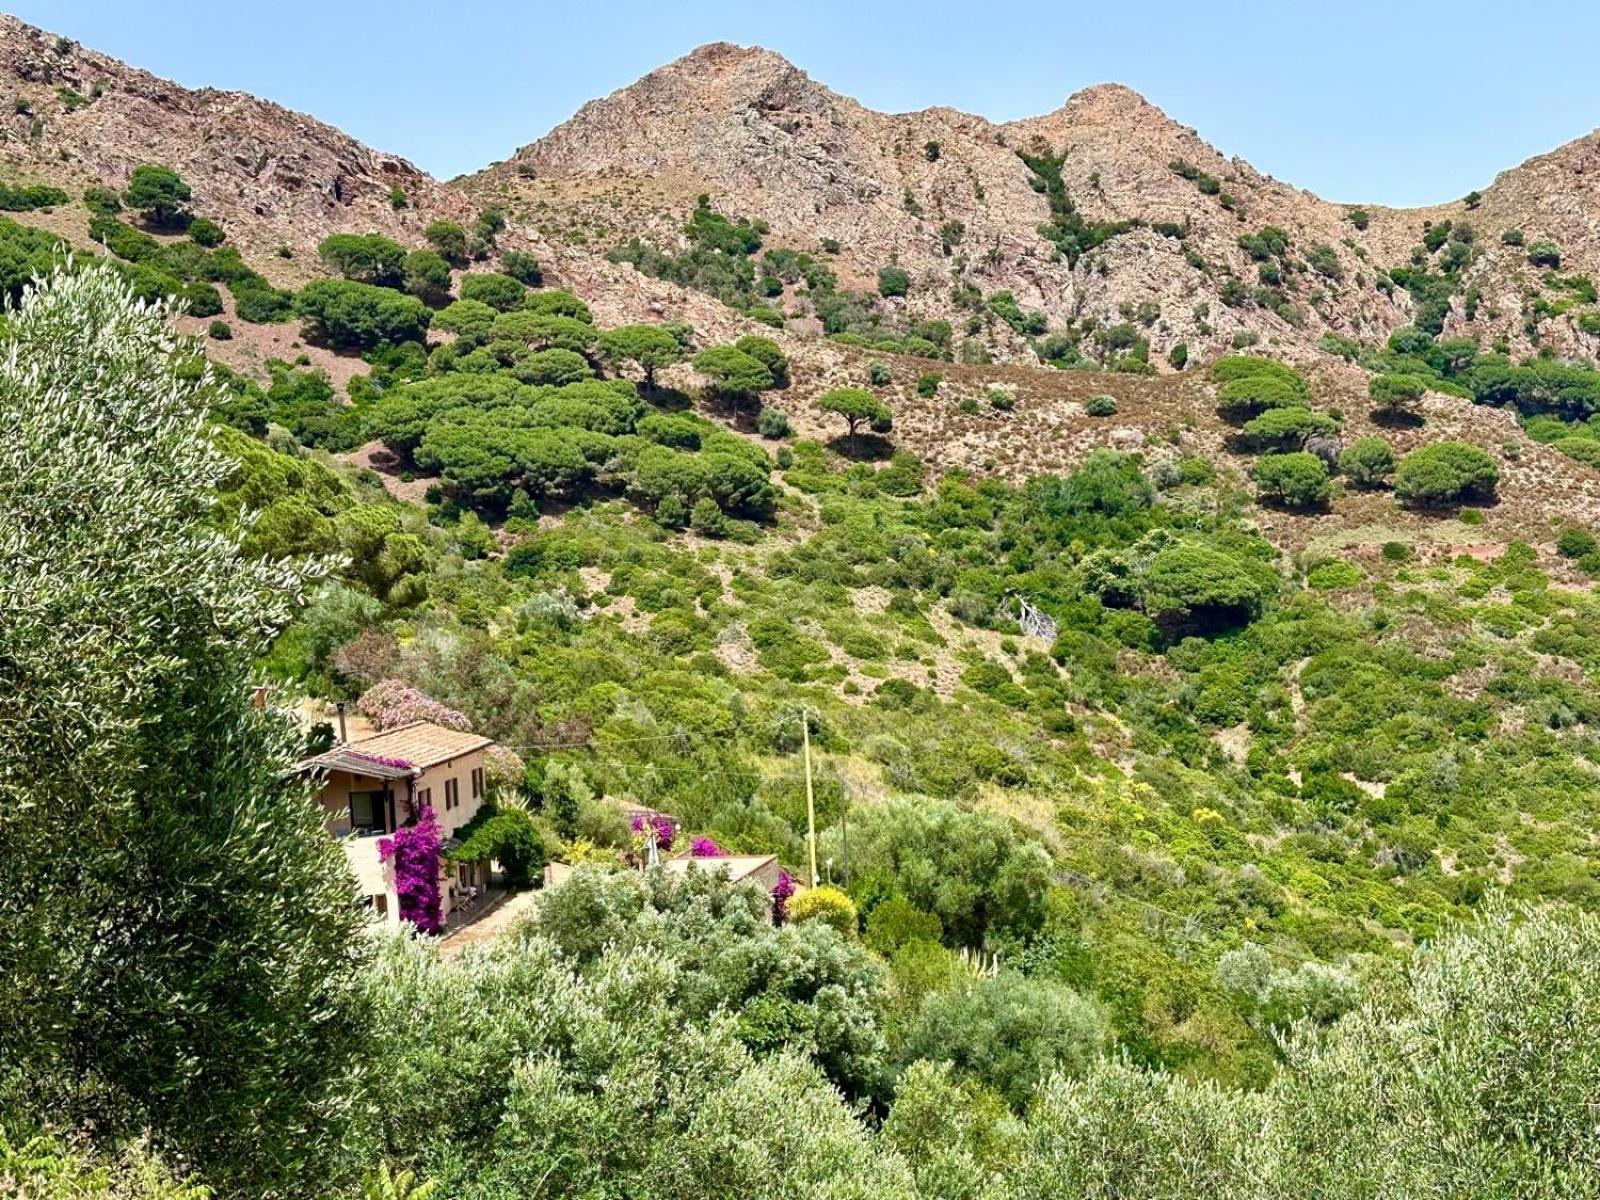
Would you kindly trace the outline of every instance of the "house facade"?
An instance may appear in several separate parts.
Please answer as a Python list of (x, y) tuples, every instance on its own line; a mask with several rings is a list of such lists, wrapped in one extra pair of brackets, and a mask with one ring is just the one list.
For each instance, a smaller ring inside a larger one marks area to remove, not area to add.
[[(301, 763), (300, 770), (321, 780), (319, 799), (328, 833), (340, 842), (367, 902), (382, 919), (395, 924), (401, 920), (391, 867), (380, 858), (379, 842), (414, 819), (424, 806), (432, 806), (445, 847), (449, 849), (454, 835), (478, 813), (485, 800), (485, 753), (495, 743), (487, 737), (421, 721), (343, 743)], [(488, 885), (488, 863), (457, 864), (441, 858), (440, 903), (445, 918)]]

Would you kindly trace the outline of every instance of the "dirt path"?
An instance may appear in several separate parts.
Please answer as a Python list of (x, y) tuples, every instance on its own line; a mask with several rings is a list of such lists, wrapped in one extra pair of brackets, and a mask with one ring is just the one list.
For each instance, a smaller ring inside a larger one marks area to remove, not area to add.
[(438, 947), (442, 956), (449, 958), (457, 956), (469, 946), (486, 941), (502, 933), (535, 910), (539, 893), (531, 890), (511, 894), (485, 914), (470, 924), (445, 936), (440, 942)]

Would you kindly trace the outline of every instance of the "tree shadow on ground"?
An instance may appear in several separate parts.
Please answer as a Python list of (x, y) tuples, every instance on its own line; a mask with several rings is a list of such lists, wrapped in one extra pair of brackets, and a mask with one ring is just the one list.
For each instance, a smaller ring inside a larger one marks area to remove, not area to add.
[(886, 461), (893, 456), (893, 443), (886, 437), (878, 434), (865, 432), (855, 435), (853, 446), (848, 435), (841, 435), (827, 442), (827, 447), (852, 462), (867, 462)]

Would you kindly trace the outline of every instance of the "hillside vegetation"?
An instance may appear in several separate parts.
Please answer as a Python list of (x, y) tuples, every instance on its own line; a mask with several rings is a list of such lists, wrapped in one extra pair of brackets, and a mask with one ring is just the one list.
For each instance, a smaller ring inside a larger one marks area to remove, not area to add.
[[(1226, 161), (1122, 89), (1094, 89), (1051, 116), (1000, 128), (944, 111), (886, 118), (825, 91), (771, 54), (712, 46), (601, 102), (490, 173), (450, 186), (247, 96), (187, 92), (8, 20), (0, 50), (30, 116), (0, 190), (0, 460), (0, 919), (0, 1188), (51, 1198), (653, 1196), (1580, 1196), (1600, 1193), (1590, 1100), (1600, 1059), (1597, 784), (1600, 773), (1600, 385), (1586, 247), (1530, 226), (1490, 235), (1525, 202), (1515, 177), (1431, 216), (1335, 209)], [(455, 956), (364, 920), (342, 857), (289, 766), (333, 735), (290, 718), (343, 701), (379, 725), (419, 714), (496, 738), (488, 811), (459, 839), (528, 885), (553, 858), (579, 869), (508, 932)], [(777, 856), (781, 890), (637, 870), (651, 836), (666, 850)], [(251, 174), (199, 134), (219, 112), (215, 138), (277, 147)], [(830, 181), (797, 166), (824, 124), (840, 130)], [(772, 182), (731, 200), (726, 178), (755, 154)], [(807, 761), (822, 881), (809, 884)], [(758, 102), (765, 125), (706, 123)], [(132, 153), (140, 120), (172, 154)], [(1148, 132), (1113, 154), (1131, 113)]]

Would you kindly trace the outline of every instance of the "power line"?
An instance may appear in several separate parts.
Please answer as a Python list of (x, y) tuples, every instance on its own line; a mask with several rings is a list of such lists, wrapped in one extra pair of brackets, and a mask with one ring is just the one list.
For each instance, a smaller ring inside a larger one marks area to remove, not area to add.
[(730, 725), (724, 727), (708, 730), (679, 729), (671, 733), (625, 738), (608, 738), (601, 742), (593, 735), (582, 741), (559, 743), (537, 743), (528, 747), (528, 753), (540, 753), (553, 750), (594, 748), (598, 745), (611, 746), (666, 741), (687, 737), (707, 737), (740, 731), (740, 725)]
[[(1069, 868), (1058, 867), (1055, 874), (1058, 881), (1070, 883), (1088, 889), (1101, 891), (1134, 906), (1173, 920), (1186, 927), (1194, 928), (1197, 924), (1197, 918), (1193, 915), (1185, 916), (1122, 891), (1106, 883)], [(1259, 947), (1271, 954), (1278, 954), (1302, 963), (1313, 963), (1321, 961), (1315, 957), (1287, 947), (1244, 936), (1242, 940)]]

